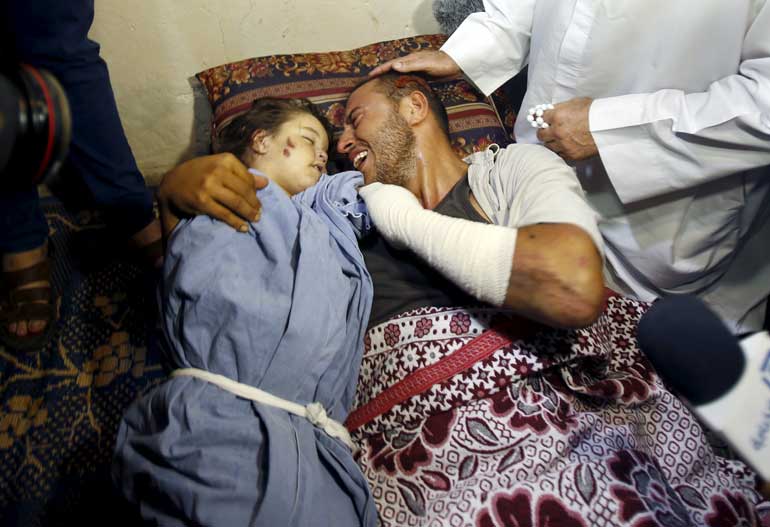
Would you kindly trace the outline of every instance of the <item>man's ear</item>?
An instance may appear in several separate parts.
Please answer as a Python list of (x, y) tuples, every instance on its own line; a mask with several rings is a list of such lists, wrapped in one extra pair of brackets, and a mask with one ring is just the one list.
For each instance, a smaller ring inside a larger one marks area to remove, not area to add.
[(406, 120), (410, 126), (418, 125), (425, 120), (430, 113), (428, 100), (422, 92), (415, 90), (408, 95), (402, 98), (400, 102), (400, 113)]
[(250, 148), (254, 153), (258, 155), (262, 155), (266, 154), (269, 149), (271, 136), (264, 130), (256, 130), (251, 137), (250, 144)]

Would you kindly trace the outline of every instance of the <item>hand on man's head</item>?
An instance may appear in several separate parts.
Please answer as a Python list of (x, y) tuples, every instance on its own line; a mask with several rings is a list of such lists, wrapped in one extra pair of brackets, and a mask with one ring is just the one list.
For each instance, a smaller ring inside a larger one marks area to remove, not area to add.
[(158, 196), (162, 202), (183, 215), (207, 215), (224, 222), (236, 229), (243, 231), (248, 228), (248, 222), (258, 221), (261, 211), (261, 205), (256, 195), (257, 190), (265, 187), (269, 181), (265, 178), (251, 174), (239, 159), (231, 154), (226, 153), (195, 158), (181, 164), (165, 175), (159, 189)]
[(567, 161), (575, 161), (582, 160), (598, 155), (598, 149), (591, 134), (589, 124), (589, 112), (592, 101), (590, 98), (576, 98), (562, 103), (555, 104), (553, 109), (544, 111), (542, 118), (550, 126), (538, 130), (537, 136), (544, 144), (548, 148), (556, 153)]
[(373, 69), (369, 74), (370, 77), (381, 75), (390, 71), (401, 73), (424, 72), (435, 77), (445, 77), (455, 75), (460, 73), (460, 69), (456, 62), (447, 54), (441, 51), (429, 50), (425, 50), (412, 53), (386, 62)]

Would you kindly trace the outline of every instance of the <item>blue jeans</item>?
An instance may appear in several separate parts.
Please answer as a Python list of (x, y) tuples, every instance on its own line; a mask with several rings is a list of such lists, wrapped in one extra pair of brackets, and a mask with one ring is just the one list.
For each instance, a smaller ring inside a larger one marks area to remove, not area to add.
[[(7, 49), (14, 49), (16, 59), (51, 72), (59, 80), (68, 98), (72, 116), (72, 138), (67, 159), (62, 170), (62, 178), (77, 176), (85, 184), (90, 202), (102, 209), (108, 222), (122, 236), (131, 236), (153, 220), (152, 197), (136, 164), (121, 124), (106, 65), (99, 55), (99, 45), (87, 37), (94, 15), (94, 0), (2, 0), (0, 8), (0, 24), (8, 24), (7, 28), (1, 28), (7, 42), (0, 42)], [(31, 249), (42, 244), (48, 233), (48, 227), (40, 208), (36, 188), (0, 189), (0, 252), (18, 252)]]

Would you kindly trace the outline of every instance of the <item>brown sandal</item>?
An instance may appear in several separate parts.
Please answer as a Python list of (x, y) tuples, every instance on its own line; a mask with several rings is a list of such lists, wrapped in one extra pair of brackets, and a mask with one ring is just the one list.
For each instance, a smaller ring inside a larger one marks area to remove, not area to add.
[[(15, 271), (2, 272), (3, 291), (0, 312), (0, 342), (8, 348), (17, 351), (28, 351), (37, 350), (45, 346), (52, 334), (58, 317), (57, 300), (51, 285), (50, 263), (47, 259), (32, 266)], [(46, 327), (40, 332), (19, 336), (9, 331), (8, 325), (15, 322), (34, 321), (46, 321)], [(39, 281), (44, 281), (50, 284), (20, 289), (24, 285)]]

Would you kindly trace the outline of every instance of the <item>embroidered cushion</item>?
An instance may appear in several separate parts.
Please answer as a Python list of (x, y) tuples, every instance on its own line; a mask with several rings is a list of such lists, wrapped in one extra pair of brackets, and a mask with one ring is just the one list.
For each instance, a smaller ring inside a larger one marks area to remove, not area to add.
[[(213, 111), (212, 140), (216, 139), (217, 131), (238, 114), (248, 109), (253, 99), (266, 96), (307, 98), (319, 107), (333, 125), (336, 140), (342, 130), (345, 102), (352, 88), (364, 78), (370, 70), (382, 62), (422, 49), (438, 49), (446, 39), (446, 35), (425, 35), (376, 43), (348, 51), (275, 55), (247, 59), (206, 69), (196, 75), (205, 89)], [(448, 79), (430, 80), (431, 85), (447, 108), (453, 148), (462, 156), (484, 149), (493, 142), (503, 146), (511, 142), (511, 136), (506, 130), (511, 130), (515, 117), (501, 92), (490, 98), (485, 97), (461, 76)], [(348, 168), (346, 159), (339, 155), (335, 161), (337, 170)]]

